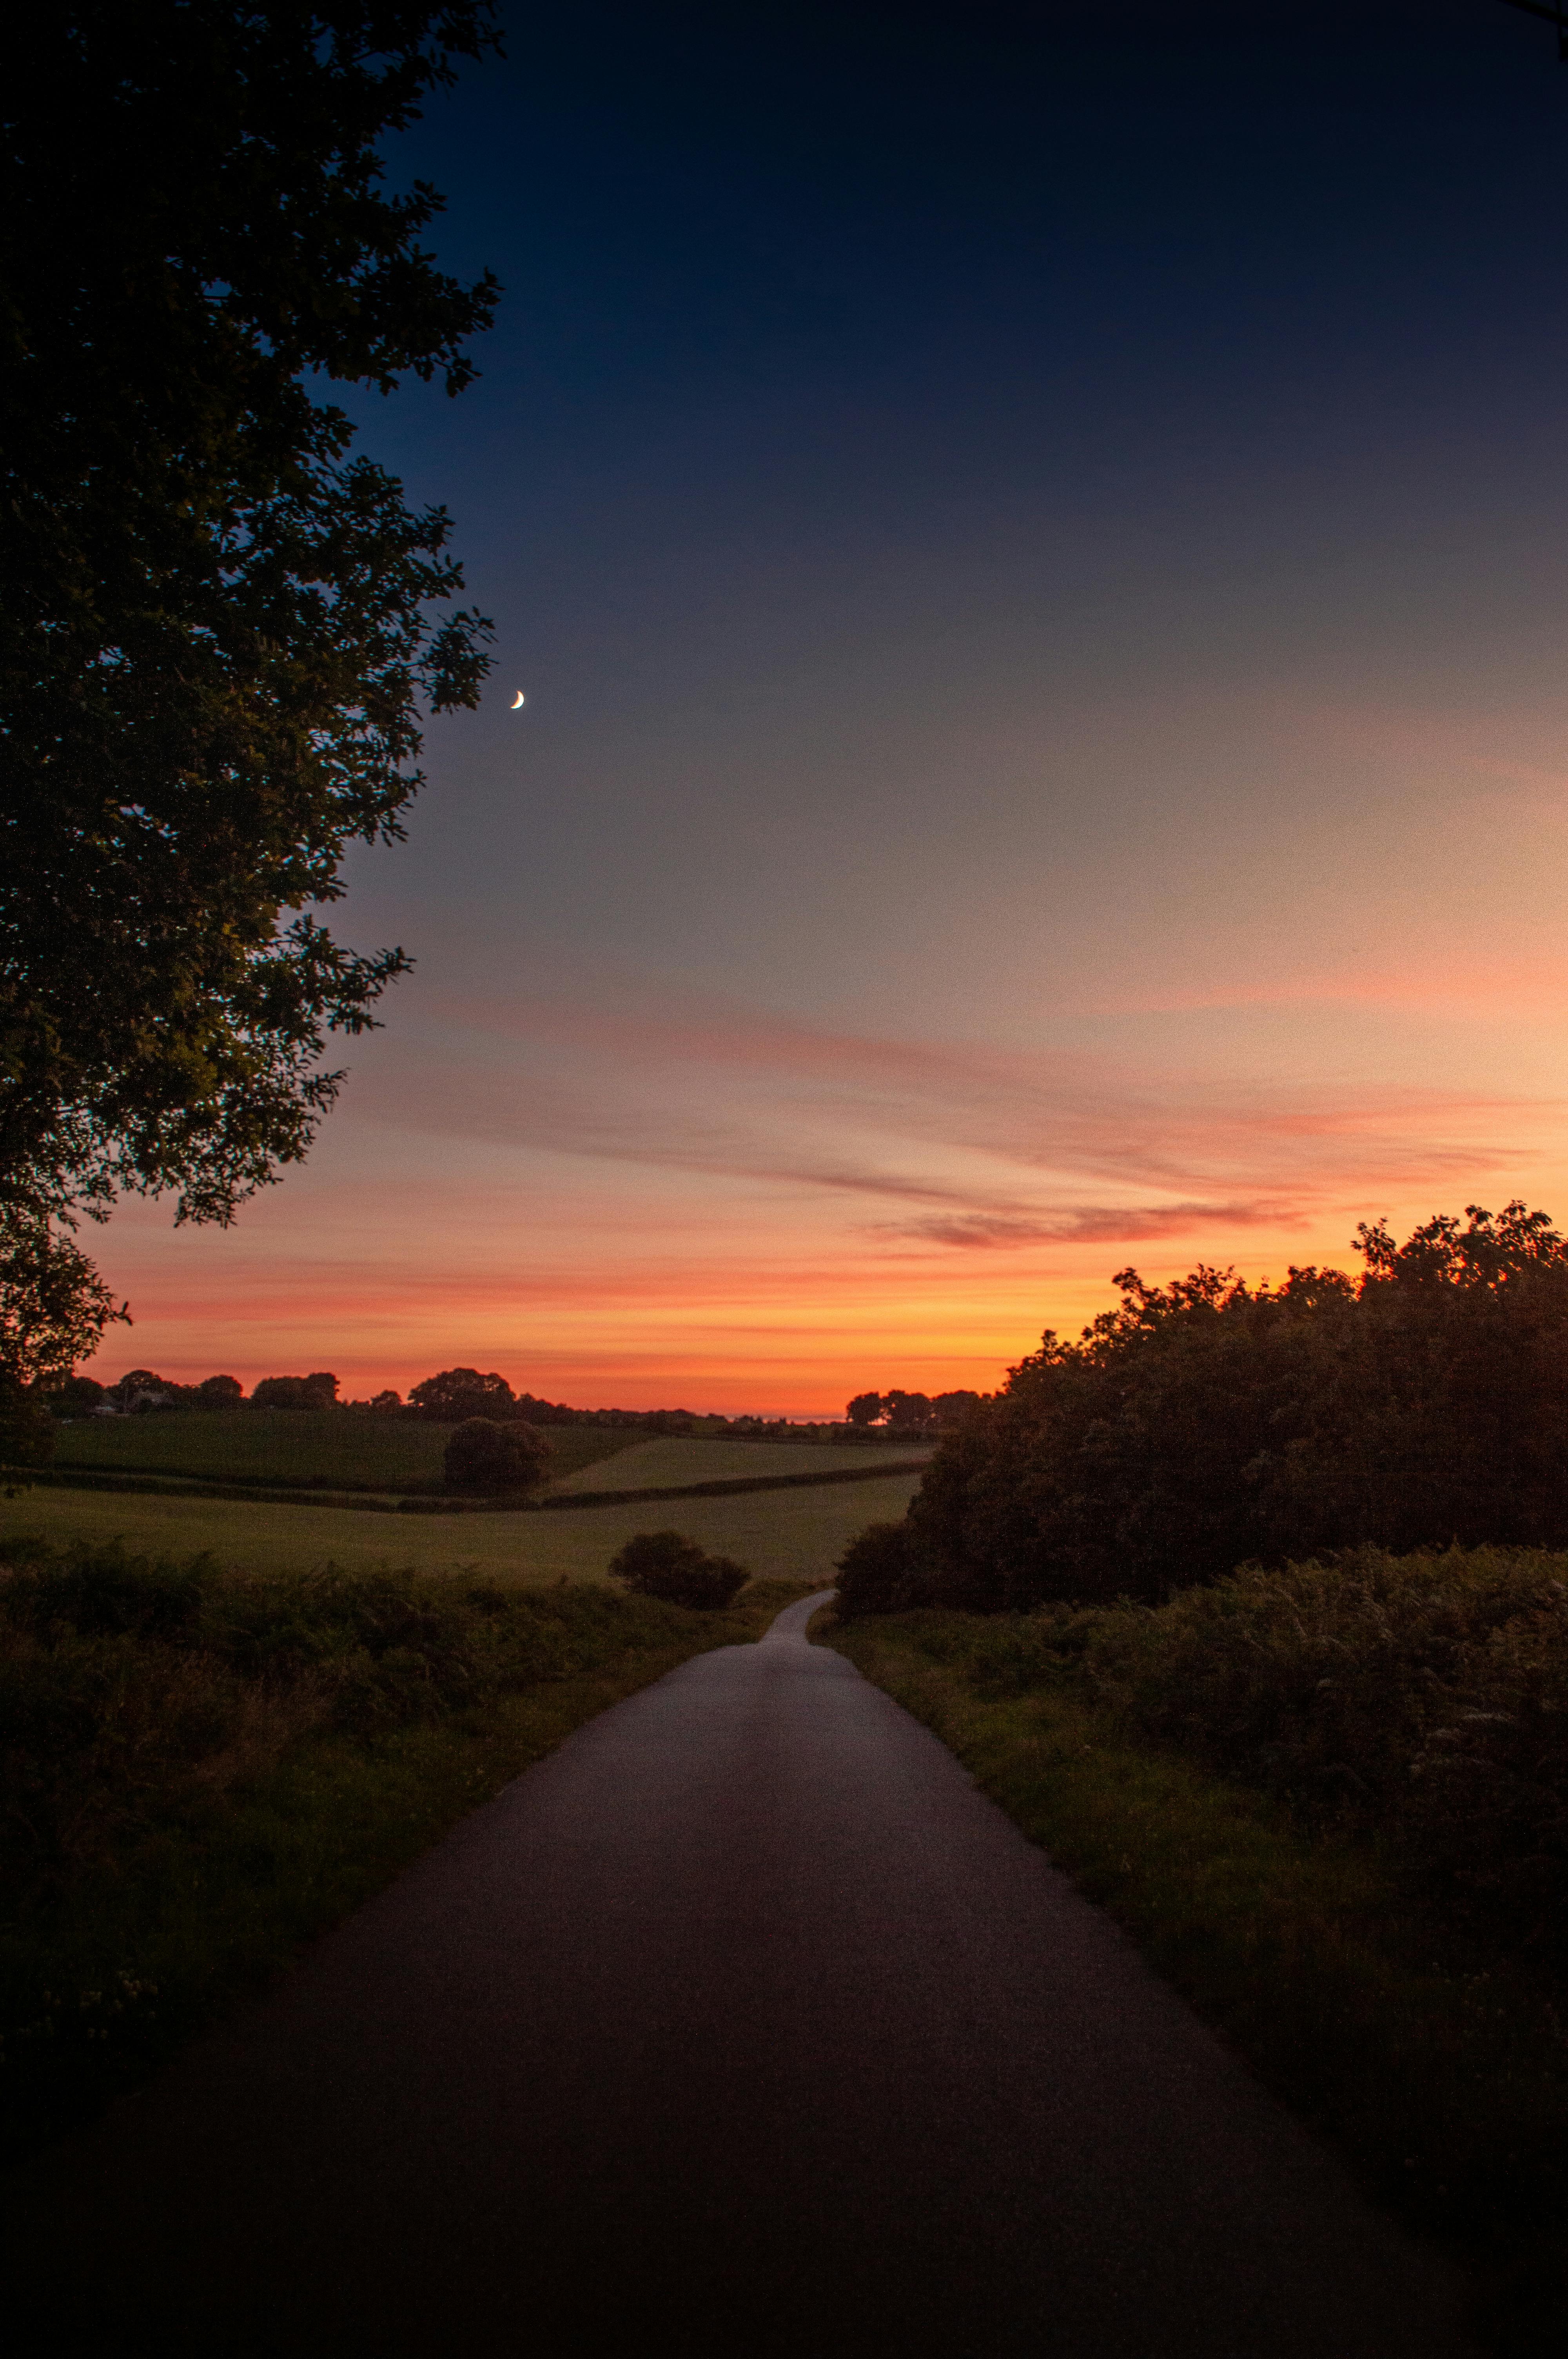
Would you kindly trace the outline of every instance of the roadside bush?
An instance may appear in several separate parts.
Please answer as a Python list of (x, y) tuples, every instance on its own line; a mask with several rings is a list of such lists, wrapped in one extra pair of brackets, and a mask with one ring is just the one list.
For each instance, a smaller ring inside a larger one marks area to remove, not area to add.
[(447, 1370), (413, 1385), (408, 1395), (408, 1407), (428, 1421), (458, 1424), (476, 1418), (499, 1422), (522, 1415), (510, 1384), (496, 1372), (482, 1373), (467, 1367)]
[(549, 1442), (530, 1426), (473, 1417), (456, 1427), (442, 1453), (445, 1481), (448, 1490), (492, 1496), (523, 1495), (540, 1486), (546, 1479), (551, 1453)]
[(535, 1591), (407, 1573), (243, 1576), (202, 1557), (182, 1564), (130, 1556), (119, 1545), (55, 1550), (38, 1541), (0, 1545), (0, 1876), (11, 1895), (124, 1852), (157, 1824), (198, 1824), (227, 1794), (270, 1769), (297, 1738), (314, 1730), (368, 1736), (433, 1720), (541, 1680), (569, 1678), (628, 1647), (666, 1645), (680, 1635), (678, 1617), (591, 1584)]
[(900, 1610), (919, 1602), (912, 1549), (912, 1530), (908, 1523), (883, 1522), (869, 1526), (850, 1542), (838, 1563), (837, 1614), (845, 1620)]
[(608, 1568), (611, 1577), (622, 1582), (634, 1593), (700, 1610), (719, 1610), (728, 1605), (751, 1577), (749, 1569), (724, 1556), (708, 1554), (697, 1543), (671, 1529), (633, 1537), (618, 1552)]
[(923, 1649), (965, 1667), (983, 1693), (1003, 1694), (1066, 1682), (1114, 1713), (1132, 1734), (1199, 1758), (1209, 1770), (1274, 1795), (1306, 1824), (1377, 1835), (1426, 1881), (1444, 1916), (1500, 1926), (1511, 1945), (1568, 1960), (1568, 1556), (1529, 1549), (1454, 1548), (1399, 1557), (1368, 1547), (1329, 1560), (1248, 1569), (1159, 1606), (1044, 1607), (1021, 1615), (934, 1614), (913, 1624)]

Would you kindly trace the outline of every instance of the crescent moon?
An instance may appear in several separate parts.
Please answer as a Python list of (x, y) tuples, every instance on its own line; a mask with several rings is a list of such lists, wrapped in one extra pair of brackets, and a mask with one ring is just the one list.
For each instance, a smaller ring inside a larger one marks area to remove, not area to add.
[(512, 710), (516, 711), (524, 704), (524, 694), (520, 690), (515, 698)]

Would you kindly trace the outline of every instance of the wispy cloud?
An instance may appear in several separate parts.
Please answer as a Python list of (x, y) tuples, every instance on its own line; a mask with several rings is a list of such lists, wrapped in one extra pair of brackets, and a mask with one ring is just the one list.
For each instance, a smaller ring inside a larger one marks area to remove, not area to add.
[(503, 1006), (450, 1005), (417, 1071), (365, 1112), (402, 1127), (539, 1154), (667, 1170), (867, 1208), (852, 1226), (868, 1240), (967, 1253), (1173, 1237), (1215, 1228), (1291, 1228), (1310, 1221), (1325, 1202), (1360, 1202), (1507, 1170), (1529, 1157), (1544, 1124), (1561, 1121), (1559, 1103), (1459, 1091), (1234, 1081), (1159, 1072), (1077, 1050), (1026, 1051), (860, 1035), (727, 1008), (597, 1006), (581, 999), (535, 997)]

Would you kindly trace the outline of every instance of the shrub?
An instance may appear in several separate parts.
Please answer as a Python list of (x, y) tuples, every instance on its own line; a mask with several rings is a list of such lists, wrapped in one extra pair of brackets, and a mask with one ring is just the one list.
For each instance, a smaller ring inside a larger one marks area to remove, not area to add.
[(609, 1566), (610, 1577), (622, 1582), (634, 1593), (701, 1610), (719, 1610), (728, 1605), (751, 1577), (749, 1569), (724, 1556), (708, 1554), (696, 1542), (672, 1530), (633, 1536), (618, 1552)]
[(837, 1612), (842, 1619), (894, 1612), (917, 1602), (911, 1544), (911, 1527), (905, 1522), (884, 1522), (869, 1526), (851, 1541), (838, 1562)]
[(1528, 1549), (1455, 1548), (1400, 1557), (1369, 1546), (1325, 1561), (1249, 1568), (1153, 1608), (1125, 1601), (1107, 1607), (1044, 1606), (1024, 1614), (934, 1616), (919, 1642), (936, 1657), (961, 1662), (982, 1692), (1005, 1694), (1062, 1683), (1083, 1690), (1135, 1736), (1195, 1757), (1218, 1776), (1272, 1794), (1306, 1825), (1377, 1836), (1429, 1889), (1444, 1916), (1501, 1928), (1520, 1952), (1568, 1959), (1568, 1556)]
[(939, 1443), (912, 1514), (916, 1545), (941, 1603), (986, 1611), (1026, 1609), (1047, 1600), (1162, 1599), (1252, 1560), (1278, 1564), (1370, 1543), (1399, 1553), (1447, 1544), (1568, 1547), (1568, 1244), (1541, 1214), (1512, 1202), (1499, 1214), (1438, 1215), (1399, 1245), (1384, 1227), (1361, 1230), (1359, 1280), (1332, 1269), (1292, 1268), (1281, 1287), (1251, 1288), (1232, 1272), (1201, 1266), (1167, 1288), (1148, 1287), (1132, 1269), (1117, 1276), (1123, 1300), (1070, 1343), (1050, 1333), (995, 1397), (973, 1408)]
[(518, 1423), (501, 1424), (477, 1416), (458, 1425), (446, 1445), (442, 1465), (448, 1490), (490, 1495), (524, 1494), (539, 1487), (546, 1478), (550, 1451), (549, 1443), (531, 1427)]
[(55, 1445), (53, 1420), (40, 1388), (24, 1384), (10, 1371), (0, 1366), (0, 1462), (12, 1468), (31, 1468), (46, 1466), (52, 1457)]

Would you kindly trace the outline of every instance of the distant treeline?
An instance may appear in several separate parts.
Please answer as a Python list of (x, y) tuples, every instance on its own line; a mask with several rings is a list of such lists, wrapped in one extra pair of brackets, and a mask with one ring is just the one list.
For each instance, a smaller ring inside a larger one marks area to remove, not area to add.
[[(863, 1395), (850, 1408), (862, 1411), (845, 1424), (804, 1425), (745, 1415), (727, 1419), (678, 1408), (652, 1409), (579, 1408), (516, 1392), (500, 1374), (460, 1366), (433, 1375), (411, 1386), (406, 1399), (390, 1388), (363, 1400), (341, 1401), (338, 1375), (328, 1371), (259, 1379), (247, 1400), (243, 1385), (230, 1375), (216, 1375), (194, 1385), (183, 1384), (147, 1369), (133, 1369), (111, 1386), (76, 1373), (46, 1393), (47, 1405), (58, 1418), (75, 1418), (103, 1413), (147, 1415), (176, 1410), (230, 1410), (243, 1408), (293, 1410), (332, 1409), (406, 1417), (439, 1424), (459, 1424), (477, 1417), (496, 1422), (625, 1429), (660, 1435), (725, 1432), (751, 1438), (903, 1439), (933, 1426), (933, 1405), (923, 1394)], [(967, 1405), (979, 1397), (971, 1394), (943, 1397), (935, 1407)]]
[(1361, 1275), (1293, 1266), (1281, 1287), (1250, 1288), (1231, 1271), (1202, 1266), (1166, 1288), (1148, 1287), (1131, 1268), (1116, 1276), (1123, 1300), (1068, 1343), (1053, 1333), (938, 1446), (905, 1525), (878, 1527), (859, 1544), (844, 1582), (851, 1611), (932, 1602), (982, 1610), (1025, 1609), (1048, 1601), (1161, 1600), (1249, 1562), (1279, 1564), (1370, 1543), (1398, 1552), (1450, 1544), (1568, 1547), (1568, 1246), (1546, 1216), (1513, 1201), (1498, 1217), (1477, 1207), (1433, 1219), (1399, 1245), (1383, 1223), (1358, 1231)]

